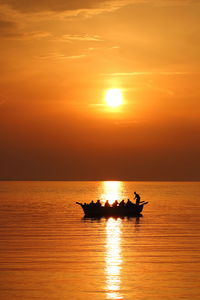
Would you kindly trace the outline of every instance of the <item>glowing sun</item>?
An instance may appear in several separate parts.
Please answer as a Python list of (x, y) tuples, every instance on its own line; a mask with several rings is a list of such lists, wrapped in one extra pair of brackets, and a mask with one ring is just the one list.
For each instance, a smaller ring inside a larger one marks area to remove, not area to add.
[(115, 107), (117, 107), (121, 105), (123, 101), (122, 91), (121, 93), (120, 89), (109, 89), (106, 93), (105, 98), (107, 105), (114, 108)]

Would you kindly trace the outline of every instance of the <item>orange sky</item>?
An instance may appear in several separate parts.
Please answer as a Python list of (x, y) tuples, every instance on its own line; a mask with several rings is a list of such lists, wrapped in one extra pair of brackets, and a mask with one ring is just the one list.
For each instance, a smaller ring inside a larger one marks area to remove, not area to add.
[[(83, 0), (73, 1), (59, 0), (55, 1), (45, 0), (0, 0), (0, 67), (0, 179), (51, 180), (79, 179), (92, 180), (200, 180), (200, 91), (199, 87), (200, 77), (200, 2), (196, 0), (111, 0), (105, 1)], [(115, 110), (105, 105), (105, 91), (112, 88), (122, 89), (124, 104)]]

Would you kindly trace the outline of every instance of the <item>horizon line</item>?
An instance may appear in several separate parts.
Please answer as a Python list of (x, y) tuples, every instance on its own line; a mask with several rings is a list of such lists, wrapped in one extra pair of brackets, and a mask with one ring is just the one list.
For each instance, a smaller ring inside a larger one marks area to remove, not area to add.
[(173, 180), (167, 179), (164, 180), (160, 179), (155, 179), (143, 180), (145, 179), (137, 180), (129, 179), (125, 180), (115, 179), (103, 179), (99, 180), (95, 179), (0, 179), (0, 182), (40, 182), (59, 182), (57, 181), (64, 182), (85, 182), (104, 181), (108, 181), (108, 182), (112, 181), (112, 182), (114, 181), (119, 182), (117, 181), (128, 182), (200, 182), (200, 180), (196, 179), (187, 179), (189, 180), (183, 179), (182, 180), (180, 179)]

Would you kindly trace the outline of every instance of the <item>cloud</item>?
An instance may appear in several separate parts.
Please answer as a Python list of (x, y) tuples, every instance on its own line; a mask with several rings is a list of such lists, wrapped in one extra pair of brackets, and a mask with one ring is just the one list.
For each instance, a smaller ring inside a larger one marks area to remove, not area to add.
[(184, 6), (195, 5), (199, 5), (199, 0), (146, 0), (146, 1), (144, 0), (143, 2), (151, 2), (155, 5), (162, 6)]
[(125, 1), (116, 0), (83, 0), (75, 0), (77, 1), (71, 0), (59, 0), (55, 1), (43, 0), (28, 0), (30, 1), (24, 0), (0, 0), (0, 4), (7, 5), (11, 6), (12, 8), (26, 13), (29, 12), (53, 11), (55, 11), (59, 12), (71, 10), (90, 9), (98, 8), (103, 6), (109, 8), (111, 5), (116, 6), (121, 6), (128, 1), (124, 0)]
[(86, 57), (86, 54), (71, 55), (67, 55), (54, 52), (53, 52), (51, 53), (50, 53), (43, 55), (38, 56), (37, 58), (42, 59), (56, 59), (54, 60), (61, 59), (66, 59), (73, 60), (82, 58)]
[(23, 26), (14, 18), (14, 20), (13, 20), (10, 18), (6, 18), (6, 16), (1, 16), (0, 19), (0, 37), (4, 39), (21, 40), (37, 39), (41, 39), (46, 38), (51, 36), (52, 35), (48, 32), (42, 31), (31, 31), (29, 32), (24, 30)]
[(1, 14), (4, 14), (21, 22), (22, 19), (28, 21), (32, 19), (35, 21), (35, 17), (37, 17), (37, 21), (43, 19), (51, 19), (58, 18), (60, 19), (68, 17), (74, 17), (78, 16), (87, 17), (94, 16), (106, 12), (111, 12), (119, 9), (128, 5), (142, 5), (165, 6), (181, 6), (200, 5), (199, 0), (59, 0), (55, 1), (51, 0), (0, 0), (0, 8)]
[(70, 41), (103, 41), (100, 36), (96, 35), (87, 35), (89, 34), (80, 35), (66, 34), (68, 35), (63, 35), (62, 37), (62, 41), (67, 41), (65, 40)]
[(4, 20), (0, 20), (0, 29), (1, 31), (9, 29), (13, 29), (11, 28), (15, 27), (13, 22)]
[(21, 39), (42, 39), (46, 38), (51, 37), (51, 34), (49, 32), (41, 31), (33, 31), (31, 32), (19, 33), (17, 37)]
[(124, 6), (128, 4), (137, 4), (139, 3), (161, 5), (183, 5), (198, 4), (200, 0), (58, 0), (56, 1), (50, 0), (0, 0), (0, 4), (12, 6), (11, 7), (22, 12), (31, 12), (52, 11), (56, 11), (58, 12), (74, 10), (89, 9), (93, 9), (102, 7), (110, 9), (111, 7), (115, 8)]
[(74, 60), (75, 59), (79, 59), (87, 56), (85, 54), (81, 54), (79, 55), (73, 55), (69, 56), (61, 55), (60, 58), (63, 59), (61, 58), (66, 59), (70, 59)]
[(6, 37), (9, 36), (13, 35), (16, 29), (16, 25), (17, 26), (15, 22), (4, 20), (0, 20), (0, 36)]
[(24, 40), (43, 39), (51, 36), (51, 34), (47, 32), (42, 31), (38, 31), (24, 32), (21, 30), (20, 29), (17, 23), (10, 21), (0, 20), (0, 37), (5, 39), (20, 40)]
[(146, 71), (142, 72), (129, 72), (113, 73), (105, 73), (101, 75), (116, 77), (135, 76), (142, 76), (159, 75), (167, 76), (178, 75), (187, 75), (192, 74), (194, 73), (186, 72), (172, 71), (160, 72), (155, 71), (149, 72), (150, 71)]

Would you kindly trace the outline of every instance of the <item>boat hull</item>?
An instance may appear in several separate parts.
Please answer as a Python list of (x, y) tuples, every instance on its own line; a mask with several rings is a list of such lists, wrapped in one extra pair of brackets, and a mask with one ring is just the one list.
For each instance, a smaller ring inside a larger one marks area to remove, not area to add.
[(130, 207), (118, 207), (120, 206), (114, 207), (107, 207), (103, 206), (99, 207), (92, 206), (81, 204), (81, 206), (86, 217), (100, 217), (117, 216), (121, 217), (126, 216), (137, 216), (141, 214), (144, 205), (134, 205)]

